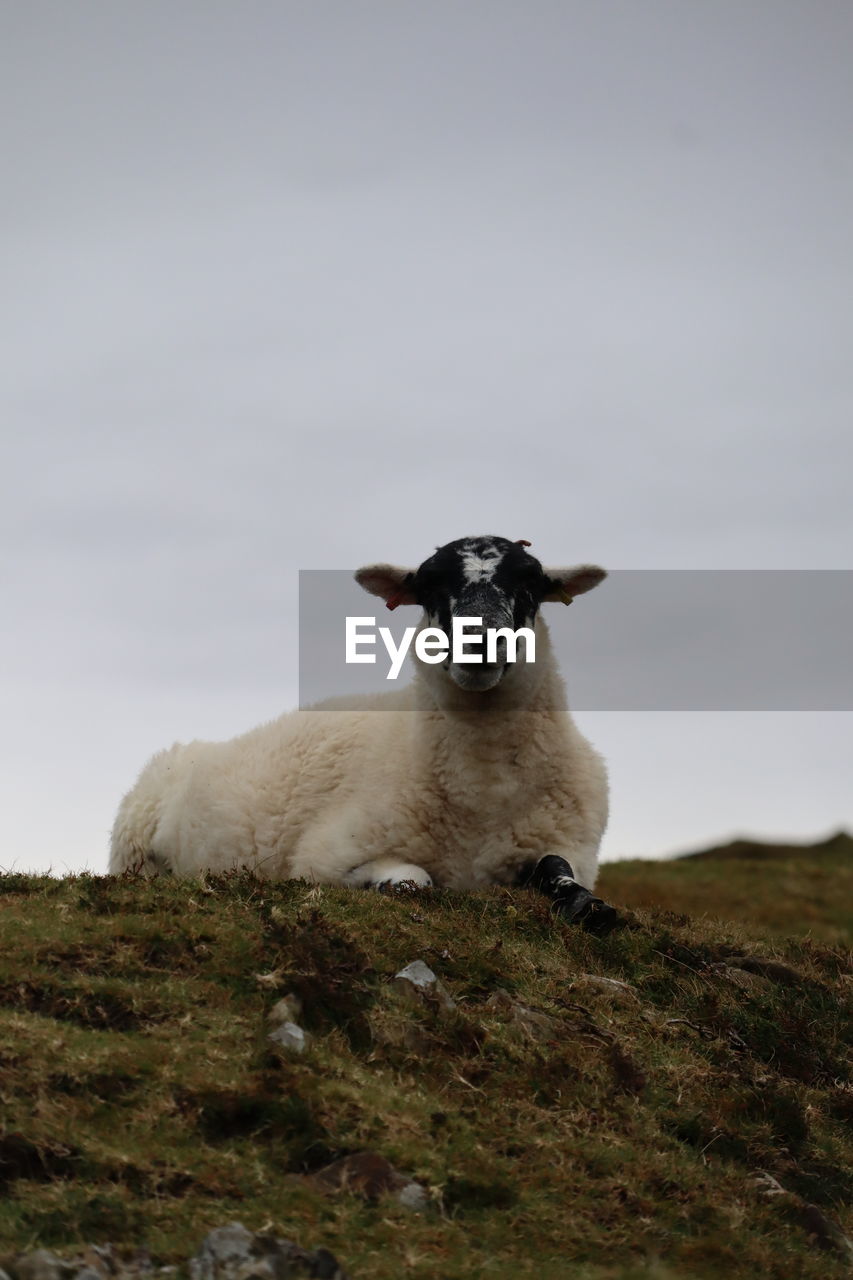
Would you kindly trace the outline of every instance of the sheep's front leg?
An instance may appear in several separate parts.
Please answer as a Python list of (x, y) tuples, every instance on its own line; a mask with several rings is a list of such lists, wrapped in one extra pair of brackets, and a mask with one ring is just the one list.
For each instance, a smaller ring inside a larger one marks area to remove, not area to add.
[(415, 888), (432, 887), (433, 881), (429, 874), (420, 866), (393, 858), (379, 858), (360, 865), (352, 869), (343, 876), (342, 883), (349, 886), (401, 890)]
[(579, 923), (588, 931), (598, 936), (604, 936), (621, 924), (617, 911), (611, 906), (595, 896), (575, 879), (572, 867), (565, 859), (557, 855), (545, 855), (535, 865), (527, 864), (519, 873), (517, 883), (521, 886), (535, 889), (543, 893), (552, 900), (555, 910), (571, 923)]

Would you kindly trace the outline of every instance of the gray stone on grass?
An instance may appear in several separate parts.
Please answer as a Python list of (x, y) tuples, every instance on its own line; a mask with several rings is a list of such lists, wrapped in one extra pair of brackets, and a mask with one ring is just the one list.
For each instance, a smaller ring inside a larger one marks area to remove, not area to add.
[(78, 1268), (75, 1264), (62, 1259), (50, 1251), (41, 1248), (24, 1255), (20, 1255), (14, 1260), (13, 1269), (17, 1280), (70, 1280)]
[(615, 998), (629, 998), (638, 1001), (640, 998), (635, 988), (626, 982), (600, 975), (586, 974), (580, 974), (576, 980), (571, 985), (581, 984), (594, 989)]
[(210, 1231), (203, 1241), (197, 1253), (189, 1262), (190, 1280), (288, 1280), (305, 1277), (315, 1277), (319, 1280), (349, 1280), (333, 1254), (322, 1248), (310, 1253), (289, 1241), (264, 1233), (252, 1233), (238, 1222)]
[(310, 1044), (311, 1036), (295, 1023), (291, 1021), (284, 1021), (268, 1034), (268, 1040), (290, 1051), (302, 1054)]
[(268, 1020), (271, 1025), (276, 1025), (288, 1021), (296, 1023), (301, 1015), (303, 1006), (301, 998), (296, 993), (290, 992), (275, 1003), (267, 1015)]
[(296, 1022), (302, 1011), (302, 1000), (296, 993), (290, 992), (275, 1003), (267, 1015), (267, 1020), (272, 1029), (267, 1038), (281, 1047), (293, 1052), (303, 1053), (313, 1038)]
[(436, 1004), (447, 1012), (456, 1008), (456, 1004), (434, 972), (422, 960), (416, 960), (407, 965), (394, 976), (393, 981), (394, 989), (415, 1000), (422, 1000)]
[(407, 1183), (396, 1193), (396, 1198), (402, 1206), (414, 1212), (421, 1212), (429, 1205), (429, 1196), (426, 1188), (416, 1181), (412, 1180)]
[[(251, 1233), (239, 1223), (232, 1223), (209, 1232), (188, 1265), (193, 1280), (348, 1280), (347, 1275), (332, 1253), (322, 1248), (309, 1252), (289, 1241), (264, 1233)], [(44, 1248), (7, 1260), (8, 1272), (0, 1268), (0, 1280), (170, 1280), (177, 1270), (175, 1266), (154, 1267), (148, 1252), (141, 1248), (129, 1261), (119, 1258), (111, 1245), (88, 1245), (81, 1255), (66, 1261)]]
[(561, 1028), (560, 1021), (551, 1015), (533, 1009), (514, 999), (506, 990), (499, 988), (485, 1001), (485, 1008), (498, 1014), (506, 1020), (507, 1024), (525, 1039), (531, 1040), (550, 1039), (559, 1035)]

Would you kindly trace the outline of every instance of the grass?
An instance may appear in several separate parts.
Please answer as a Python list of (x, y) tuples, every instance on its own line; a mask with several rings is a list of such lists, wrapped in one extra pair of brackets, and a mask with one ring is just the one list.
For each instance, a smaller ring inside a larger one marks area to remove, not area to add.
[[(678, 1280), (693, 1276), (828, 1280), (848, 1274), (840, 1254), (821, 1245), (805, 1203), (850, 1231), (853, 1095), (844, 1057), (851, 1041), (850, 955), (840, 944), (839, 868), (833, 851), (783, 858), (786, 877), (799, 857), (799, 893), (817, 865), (827, 867), (825, 904), (802, 939), (795, 911), (778, 905), (780, 878), (774, 860), (720, 858), (644, 865), (652, 890), (633, 863), (606, 868), (606, 892), (614, 902), (635, 903), (627, 929), (600, 941), (554, 920), (544, 899), (501, 888), (470, 896), (431, 892), (399, 898), (291, 882), (273, 886), (243, 873), (202, 881), (0, 876), (0, 1253), (43, 1246), (63, 1251), (106, 1240), (129, 1250), (144, 1243), (161, 1262), (183, 1263), (209, 1228), (234, 1220), (334, 1252), (355, 1278), (567, 1277), (579, 1280)], [(429, 1190), (429, 1206), (415, 1214), (387, 1194), (370, 1200), (353, 1188), (331, 1189), (314, 1175), (334, 1160), (356, 1151), (375, 1151)], [(402, 966), (419, 957), (434, 969), (457, 1003), (454, 1011), (407, 1002), (389, 981)], [(290, 990), (303, 998), (302, 1024), (313, 1037), (306, 1055), (291, 1055), (267, 1041), (269, 1009)], [(759, 1172), (771, 1174), (791, 1196), (767, 1196)], [(519, 1003), (543, 1016), (533, 1022), (514, 1016)]]
[(690, 856), (667, 861), (636, 860), (607, 864), (602, 868), (597, 889), (603, 896), (633, 907), (674, 910), (701, 917), (743, 921), (753, 933), (769, 938), (777, 935), (804, 936), (849, 946), (853, 933), (853, 837), (843, 831), (813, 846), (765, 844), (754, 841), (742, 840)]

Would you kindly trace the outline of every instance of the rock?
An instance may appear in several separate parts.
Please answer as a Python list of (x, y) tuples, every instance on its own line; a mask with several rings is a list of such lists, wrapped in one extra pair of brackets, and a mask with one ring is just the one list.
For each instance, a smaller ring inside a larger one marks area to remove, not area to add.
[(46, 1249), (38, 1249), (30, 1253), (21, 1255), (14, 1260), (13, 1267), (16, 1280), (70, 1280), (78, 1268), (74, 1264), (60, 1258)]
[(147, 1251), (139, 1248), (131, 1259), (121, 1259), (116, 1256), (112, 1245), (87, 1245), (81, 1255), (68, 1260), (60, 1258), (46, 1250), (37, 1250), (28, 1254), (20, 1254), (8, 1264), (12, 1274), (0, 1268), (0, 1280), (92, 1280), (166, 1280), (178, 1270), (175, 1266), (155, 1267)]
[(189, 1262), (189, 1270), (192, 1280), (225, 1280), (243, 1273), (243, 1269), (250, 1267), (255, 1260), (253, 1254), (254, 1236), (240, 1223), (232, 1223), (227, 1226), (215, 1229), (206, 1236), (196, 1254)]
[[(322, 1248), (309, 1252), (289, 1241), (264, 1233), (251, 1233), (239, 1223), (233, 1223), (210, 1232), (189, 1264), (191, 1280), (299, 1280), (306, 1277), (318, 1280), (350, 1280), (334, 1255)], [(169, 1280), (177, 1271), (176, 1266), (154, 1267), (147, 1251), (140, 1248), (130, 1260), (118, 1259), (111, 1245), (100, 1246), (88, 1245), (81, 1256), (68, 1261), (42, 1249), (19, 1255), (8, 1263), (10, 1272), (0, 1269), (0, 1280), (151, 1280)]]
[(600, 992), (615, 998), (627, 998), (639, 1001), (639, 995), (631, 985), (625, 982), (603, 976), (590, 974), (582, 974), (570, 985), (573, 989), (579, 984), (584, 986), (591, 987)]
[(450, 1011), (456, 1008), (456, 1004), (434, 972), (422, 961), (416, 960), (403, 968), (394, 976), (393, 983), (394, 988), (409, 998), (434, 1004), (446, 1011)]
[(308, 1046), (312, 1037), (299, 1026), (297, 1020), (302, 1011), (302, 1000), (296, 993), (290, 992), (275, 1003), (267, 1015), (268, 1021), (273, 1028), (268, 1035), (268, 1039), (288, 1050), (302, 1054)]
[(415, 1181), (410, 1181), (396, 1193), (396, 1198), (404, 1207), (416, 1212), (424, 1211), (429, 1202), (429, 1196), (427, 1190), (419, 1183)]
[(754, 1180), (761, 1194), (770, 1197), (780, 1195), (785, 1196), (789, 1194), (781, 1185), (775, 1177), (768, 1172), (759, 1170), (754, 1175)]
[(497, 989), (485, 1003), (485, 1007), (501, 1015), (522, 1037), (530, 1040), (555, 1038), (560, 1032), (561, 1025), (558, 1019), (550, 1015), (532, 1009), (520, 1002), (514, 1000), (505, 989)]
[(385, 1194), (393, 1194), (396, 1199), (407, 1208), (417, 1211), (424, 1209), (430, 1200), (426, 1189), (419, 1183), (398, 1171), (386, 1158), (377, 1153), (368, 1151), (353, 1154), (339, 1159), (318, 1172), (313, 1178), (314, 1182), (327, 1191), (348, 1190), (370, 1201), (375, 1201)]
[(271, 1032), (267, 1038), (274, 1043), (292, 1052), (303, 1053), (311, 1042), (311, 1036), (295, 1023), (291, 1021), (284, 1021)]
[(349, 1280), (334, 1256), (328, 1250), (320, 1249), (310, 1253), (291, 1242), (265, 1233), (251, 1233), (238, 1222), (210, 1231), (195, 1256), (189, 1261), (190, 1280), (290, 1280), (299, 1277), (316, 1277), (320, 1280)]
[(270, 1023), (274, 1025), (289, 1021), (297, 1022), (303, 1007), (301, 998), (292, 991), (277, 1001), (270, 1010), (267, 1016)]

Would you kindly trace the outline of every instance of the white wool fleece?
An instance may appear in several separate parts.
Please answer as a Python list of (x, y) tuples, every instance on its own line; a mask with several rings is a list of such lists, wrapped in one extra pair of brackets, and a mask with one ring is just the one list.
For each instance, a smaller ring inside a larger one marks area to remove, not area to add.
[(493, 883), (512, 883), (522, 866), (552, 852), (568, 859), (579, 882), (591, 890), (597, 874), (597, 852), (607, 819), (607, 782), (603, 760), (577, 729), (567, 710), (564, 685), (554, 663), (545, 622), (536, 619), (537, 662), (479, 700), (444, 685), (436, 669), (417, 663), (414, 682), (405, 689), (363, 698), (358, 710), (337, 709), (333, 700), (316, 709), (291, 712), (229, 741), (180, 743), (155, 755), (121, 803), (112, 834), (110, 871), (174, 872), (182, 877), (246, 866), (269, 880), (303, 877), (317, 882), (377, 883), (382, 874), (359, 876), (357, 869), (381, 859), (380, 868), (414, 863), (439, 886), (468, 891)]

